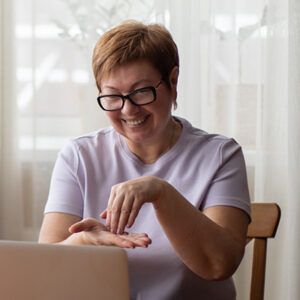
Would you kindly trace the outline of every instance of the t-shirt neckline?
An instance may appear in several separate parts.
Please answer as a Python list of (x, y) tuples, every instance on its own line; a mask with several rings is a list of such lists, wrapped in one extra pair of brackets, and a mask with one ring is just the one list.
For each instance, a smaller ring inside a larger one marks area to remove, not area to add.
[(187, 125), (188, 122), (181, 118), (173, 116), (173, 118), (181, 124), (182, 128), (181, 134), (176, 142), (172, 147), (172, 148), (158, 158), (154, 163), (148, 164), (143, 163), (134, 153), (132, 153), (127, 144), (126, 141), (125, 137), (120, 134), (116, 132), (118, 137), (117, 140), (118, 145), (120, 148), (129, 159), (133, 161), (140, 166), (144, 168), (151, 168), (156, 165), (159, 165), (172, 159), (179, 154), (182, 148), (181, 144), (184, 144), (184, 138)]

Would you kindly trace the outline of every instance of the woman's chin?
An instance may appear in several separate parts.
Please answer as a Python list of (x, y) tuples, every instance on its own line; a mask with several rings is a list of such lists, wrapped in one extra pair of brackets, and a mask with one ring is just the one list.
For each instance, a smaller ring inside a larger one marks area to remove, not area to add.
[(127, 134), (129, 135), (125, 135), (126, 140), (130, 142), (131, 143), (138, 144), (142, 144), (146, 142), (147, 142), (148, 138), (147, 136), (141, 135), (137, 135)]

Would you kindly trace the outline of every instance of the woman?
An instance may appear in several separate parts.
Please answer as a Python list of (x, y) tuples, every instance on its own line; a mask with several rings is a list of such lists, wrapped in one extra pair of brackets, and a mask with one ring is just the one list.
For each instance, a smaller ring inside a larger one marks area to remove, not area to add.
[[(93, 57), (93, 68), (97, 86), (99, 90), (98, 104), (106, 113), (113, 126), (73, 140), (60, 153), (54, 169), (45, 215), (40, 235), (40, 242), (74, 244), (113, 245), (127, 248), (129, 264), (132, 299), (235, 299), (235, 292), (231, 276), (237, 268), (243, 256), (250, 213), (250, 207), (244, 160), (240, 146), (232, 139), (207, 133), (194, 127), (184, 119), (171, 116), (172, 105), (176, 106), (179, 63), (177, 48), (169, 32), (160, 25), (145, 25), (132, 21), (117, 26), (102, 36), (95, 47)], [(145, 232), (148, 234), (137, 234), (133, 232)], [(105, 227), (100, 218), (105, 219)]]

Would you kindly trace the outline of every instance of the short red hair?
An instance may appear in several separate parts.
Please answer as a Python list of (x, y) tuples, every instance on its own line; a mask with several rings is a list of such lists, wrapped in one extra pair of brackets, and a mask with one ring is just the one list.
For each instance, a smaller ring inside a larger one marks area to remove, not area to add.
[(100, 83), (103, 77), (107, 75), (114, 68), (129, 62), (141, 59), (149, 60), (161, 74), (163, 79), (170, 88), (170, 84), (168, 78), (169, 74), (175, 66), (179, 66), (179, 57), (177, 47), (170, 33), (164, 26), (157, 24), (145, 25), (142, 23), (135, 21), (127, 21), (113, 28), (101, 36), (95, 46), (93, 54), (92, 66), (98, 89), (100, 90)]

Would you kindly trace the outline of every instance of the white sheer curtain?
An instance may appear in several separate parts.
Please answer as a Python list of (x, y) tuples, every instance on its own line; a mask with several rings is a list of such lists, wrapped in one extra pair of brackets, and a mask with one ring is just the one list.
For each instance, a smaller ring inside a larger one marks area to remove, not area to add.
[(97, 106), (96, 99), (97, 94), (91, 68), (91, 54), (93, 46), (100, 35), (109, 28), (127, 18), (133, 18), (148, 22), (156, 20), (154, 1), (130, 0), (126, 1), (94, 0), (83, 1), (55, 0), (50, 2), (46, 0), (1, 0), (2, 11), (1, 46), (1, 76), (1, 190), (1, 237), (8, 239), (36, 240), (43, 215), (43, 208), (47, 199), (50, 177), (57, 153), (69, 138), (109, 125), (104, 114)]
[[(299, 191), (300, 155), (299, 121), (300, 117), (299, 100), (300, 78), (299, 74), (300, 64), (299, 56), (300, 50), (299, 36), (300, 32), (300, 1), (271, 0), (247, 1), (236, 0), (218, 1), (189, 1), (189, 5), (181, 0), (168, 2), (170, 14), (170, 28), (176, 39), (181, 51), (182, 62), (179, 97), (179, 113), (185, 116), (196, 125), (209, 131), (213, 131), (235, 137), (243, 147), (246, 159), (252, 201), (263, 202), (277, 202), (282, 210), (282, 217), (276, 239), (269, 242), (267, 264), (266, 299), (298, 299), (300, 294), (299, 284), (300, 276), (299, 250), (300, 246), (299, 233), (300, 195)], [(250, 267), (249, 269), (250, 245), (247, 249), (245, 259), (235, 277), (238, 291), (238, 299), (248, 299)]]
[[(2, 0), (1, 77), (1, 211), (0, 228), (1, 238), (14, 239), (36, 239), (42, 217), (43, 206), (46, 200), (50, 176), (57, 152), (68, 138), (106, 125), (107, 121), (95, 103), (96, 90), (93, 85), (89, 63), (91, 48), (97, 34), (124, 19), (135, 18), (148, 22), (157, 21), (164, 23), (171, 31), (178, 45), (181, 59), (179, 86), (178, 109), (174, 113), (190, 120), (194, 125), (211, 132), (215, 132), (234, 137), (243, 147), (246, 159), (250, 190), (252, 201), (277, 202), (282, 210), (282, 218), (276, 239), (269, 242), (268, 253), (266, 290), (265, 295), (268, 300), (295, 299), (299, 298), (300, 262), (298, 256), (300, 245), (299, 231), (300, 201), (300, 105), (299, 101), (300, 87), (300, 4), (298, 0), (220, 0), (108, 1), (92, 0), (86, 1)], [(239, 300), (248, 298), (251, 245), (247, 250), (245, 258), (235, 277)], [(64, 38), (58, 36), (59, 31)], [(102, 4), (107, 10), (101, 9)]]
[(1, 185), (0, 206), (1, 210), (0, 227), (1, 238), (19, 239), (21, 237), (22, 211), (22, 203), (20, 200), (21, 186), (20, 166), (18, 158), (19, 154), (17, 143), (18, 143), (16, 131), (17, 131), (17, 115), (15, 103), (15, 82), (14, 75), (15, 71), (14, 52), (14, 36), (13, 27), (14, 19), (12, 16), (12, 9), (11, 2), (7, 1), (6, 3), (1, 2), (1, 73), (1, 110), (1, 126), (0, 124), (1, 134), (0, 138), (1, 144), (1, 174), (0, 172)]

